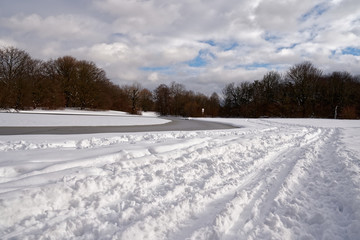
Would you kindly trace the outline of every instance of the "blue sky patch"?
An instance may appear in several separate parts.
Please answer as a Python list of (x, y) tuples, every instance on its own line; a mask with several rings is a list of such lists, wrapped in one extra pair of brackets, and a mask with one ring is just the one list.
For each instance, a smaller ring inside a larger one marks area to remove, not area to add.
[(254, 70), (259, 68), (263, 68), (270, 69), (274, 66), (273, 65), (268, 63), (260, 63), (254, 62), (256, 63), (248, 64), (241, 64), (234, 66), (226, 66), (223, 68), (227, 69), (232, 70), (240, 68), (243, 68), (247, 70)]
[(224, 46), (224, 50), (223, 48), (224, 51), (228, 51), (232, 50), (237, 47), (239, 46), (239, 44), (235, 42)]
[(217, 42), (213, 40), (207, 40), (203, 41), (199, 41), (202, 43), (205, 43), (213, 47), (218, 47), (223, 51), (229, 51), (239, 46), (239, 44), (237, 42), (231, 41)]
[(170, 67), (166, 66), (159, 66), (157, 67), (141, 67), (140, 70), (145, 71), (155, 71), (153, 72), (158, 71), (166, 71), (170, 69)]
[(344, 49), (343, 48), (342, 53), (343, 55), (347, 55), (360, 56), (360, 49), (358, 48), (348, 47)]
[(209, 59), (215, 59), (215, 55), (212, 53), (206, 50), (200, 50), (197, 56), (193, 59), (187, 62), (188, 65), (192, 67), (202, 67), (207, 65)]
[(174, 69), (169, 66), (155, 66), (153, 67), (142, 67), (138, 68), (142, 71), (149, 72), (158, 72), (163, 74), (170, 75), (174, 74)]
[(296, 47), (299, 43), (294, 43), (289, 46), (285, 47), (279, 47), (275, 50), (278, 52), (279, 52), (284, 49), (292, 49)]
[(200, 41), (201, 43), (205, 43), (211, 46), (216, 46), (216, 44), (214, 40), (208, 40), (204, 41)]
[(269, 42), (276, 42), (282, 39), (281, 38), (281, 37), (274, 34), (272, 34), (268, 32), (267, 31), (264, 35), (264, 39)]
[(197, 57), (192, 60), (188, 62), (188, 65), (192, 67), (201, 67), (206, 65), (207, 63), (205, 59), (199, 54)]
[(311, 9), (307, 12), (301, 16), (299, 20), (301, 21), (305, 21), (309, 19), (309, 18), (313, 16), (314, 17), (318, 17), (325, 13), (330, 7), (329, 6), (326, 1), (322, 3), (316, 5)]

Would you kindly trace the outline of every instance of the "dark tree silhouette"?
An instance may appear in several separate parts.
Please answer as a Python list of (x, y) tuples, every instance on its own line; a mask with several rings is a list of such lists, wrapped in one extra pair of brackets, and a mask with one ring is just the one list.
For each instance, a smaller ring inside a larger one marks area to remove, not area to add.
[(6, 48), (0, 49), (0, 84), (1, 90), (0, 107), (5, 108), (14, 107), (12, 108), (18, 109), (29, 108), (31, 105), (31, 90), (30, 92), (31, 83), (30, 81), (34, 72), (36, 68), (36, 62), (32, 60), (29, 54), (22, 50), (17, 49), (13, 47)]
[(314, 107), (316, 100), (316, 95), (317, 85), (322, 75), (322, 71), (316, 68), (312, 63), (308, 62), (304, 62), (294, 66), (290, 68), (287, 74), (288, 81), (293, 85), (293, 89), (294, 99), (300, 107), (302, 113), (302, 117), (309, 117), (309, 106), (313, 107), (312, 108), (311, 116), (314, 116)]
[(164, 84), (161, 84), (155, 89), (154, 94), (155, 101), (156, 107), (156, 111), (160, 113), (162, 115), (166, 115), (170, 114), (169, 103), (170, 105), (170, 90), (168, 86)]
[(111, 109), (134, 113), (153, 110), (157, 111), (162, 115), (191, 116), (196, 117), (200, 116), (247, 117), (259, 117), (263, 116), (276, 117), (315, 117), (338, 118), (360, 118), (360, 76), (355, 77), (347, 72), (335, 72), (325, 75), (310, 62), (305, 62), (291, 66), (284, 76), (275, 71), (271, 71), (265, 74), (262, 79), (249, 82), (229, 83), (222, 89), (223, 100), (215, 92), (209, 97), (202, 94), (186, 90), (184, 85), (174, 82), (169, 85), (161, 84), (152, 92), (137, 83), (121, 87), (112, 83), (106, 76), (106, 72), (91, 61), (79, 60), (71, 56), (60, 57), (54, 60), (43, 61), (34, 59), (25, 51), (12, 47), (0, 48), (0, 108), (28, 109), (35, 108), (49, 108), (54, 109), (67, 107), (85, 109)]

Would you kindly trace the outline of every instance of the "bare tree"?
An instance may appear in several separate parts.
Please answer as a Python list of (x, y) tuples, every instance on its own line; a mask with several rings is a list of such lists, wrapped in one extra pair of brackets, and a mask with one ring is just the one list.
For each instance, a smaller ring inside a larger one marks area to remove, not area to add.
[(65, 103), (63, 94), (60, 83), (53, 72), (52, 63), (51, 65), (47, 62), (37, 61), (36, 68), (34, 72), (32, 83), (32, 94), (33, 108), (48, 108), (50, 109), (63, 108)]
[(263, 110), (262, 115), (271, 116), (276, 116), (278, 111), (277, 108), (279, 104), (278, 98), (279, 96), (279, 91), (281, 79), (282, 79), (280, 74), (278, 72), (274, 71), (269, 71), (271, 72), (266, 73), (260, 83), (261, 87), (261, 96), (262, 94), (261, 102), (261, 106)]
[(275, 101), (277, 93), (277, 88), (278, 90), (281, 79), (281, 75), (278, 72), (274, 71), (269, 71), (271, 72), (266, 73), (263, 78), (262, 80), (262, 84), (266, 102), (269, 103), (271, 103)]
[(54, 65), (56, 70), (57, 76), (60, 79), (65, 99), (65, 107), (75, 107), (76, 105), (77, 91), (76, 87), (77, 69), (77, 60), (73, 57), (69, 56), (65, 56), (57, 59), (53, 62)]
[(152, 92), (145, 88), (146, 89), (142, 89), (139, 95), (139, 104), (142, 111), (153, 111), (154, 109), (154, 105), (153, 96)]
[(307, 112), (309, 104), (314, 105), (316, 98), (316, 90), (318, 80), (322, 77), (322, 71), (315, 67), (314, 67), (312, 63), (308, 62), (304, 62), (291, 67), (287, 73), (287, 77), (293, 85), (294, 92), (294, 96), (298, 104), (301, 108), (302, 113), (302, 117), (306, 117)]
[(239, 108), (240, 107), (238, 93), (236, 86), (235, 88), (235, 83), (230, 83), (225, 86), (222, 92), (223, 92), (224, 98), (224, 106), (226, 110), (226, 114), (230, 116), (238, 116)]
[(134, 83), (133, 85), (129, 86), (125, 86), (124, 88), (127, 94), (131, 104), (131, 112), (132, 114), (136, 114), (138, 112), (138, 108), (140, 96), (140, 93), (142, 89), (141, 85), (138, 83)]
[(172, 82), (170, 88), (170, 108), (171, 114), (179, 116), (184, 115), (184, 109), (186, 90), (185, 86), (181, 84), (174, 82)]
[(217, 93), (215, 91), (210, 97), (209, 101), (208, 99), (207, 109), (204, 110), (212, 117), (215, 117), (219, 115), (220, 107), (220, 99)]
[(156, 109), (161, 115), (166, 115), (170, 114), (169, 108), (170, 98), (170, 90), (168, 86), (164, 84), (161, 84), (155, 89), (154, 94), (155, 99)]
[(26, 107), (31, 104), (30, 96), (28, 89), (32, 72), (30, 71), (34, 69), (33, 65), (36, 64), (35, 63), (27, 52), (13, 47), (9, 47), (0, 49), (0, 71), (1, 97), (0, 101), (1, 107), (6, 108), (13, 107), (19, 109)]
[(94, 108), (99, 106), (97, 102), (100, 98), (98, 96), (102, 94), (103, 89), (99, 83), (108, 81), (104, 71), (96, 66), (95, 63), (83, 60), (77, 62), (76, 67), (77, 72), (76, 76), (76, 80), (74, 83), (76, 91), (76, 105), (82, 109), (87, 108)]

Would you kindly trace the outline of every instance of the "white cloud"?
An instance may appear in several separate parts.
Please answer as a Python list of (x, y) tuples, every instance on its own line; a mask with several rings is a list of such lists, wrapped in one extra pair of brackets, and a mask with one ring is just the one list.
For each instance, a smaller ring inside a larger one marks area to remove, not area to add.
[(37, 14), (33, 14), (29, 15), (15, 15), (8, 19), (3, 19), (1, 26), (12, 29), (15, 33), (22, 34), (36, 34), (37, 37), (46, 38), (50, 38), (55, 37), (61, 40), (65, 40), (70, 38), (75, 39), (79, 39), (90, 38), (95, 41), (101, 38), (96, 30), (102, 28), (98, 22), (92, 18), (88, 17), (84, 17), (71, 15), (60, 15), (56, 16), (42, 17)]
[(156, 72), (151, 72), (153, 73), (149, 74), (148, 79), (149, 80), (152, 82), (158, 82), (159, 80), (159, 74)]
[(110, 64), (118, 62), (124, 62), (130, 59), (128, 58), (132, 55), (131, 51), (133, 51), (127, 45), (123, 43), (117, 42), (118, 43), (108, 44), (104, 43), (96, 44), (89, 49), (83, 49), (84, 53), (82, 54), (88, 54), (88, 57), (90, 57), (98, 61), (105, 62)]
[(0, 37), (0, 47), (6, 47), (18, 45), (17, 43), (16, 45), (16, 41), (13, 40), (5, 37), (3, 38)]
[[(146, 86), (153, 86), (162, 82), (168, 83), (174, 80), (186, 84), (189, 89), (207, 89), (206, 92), (220, 88), (227, 82), (260, 79), (267, 70), (280, 69), (305, 60), (309, 60), (325, 69), (338, 69), (342, 67), (356, 74), (360, 73), (356, 65), (359, 61), (358, 56), (344, 56), (341, 50), (349, 46), (360, 48), (360, 2), (356, 0), (265, 0), (232, 0), (228, 1), (208, 0), (92, 0), (90, 6), (84, 6), (83, 10), (76, 10), (52, 13), (52, 9), (38, 11), (19, 8), (19, 14), (0, 18), (0, 44), (10, 43), (25, 49), (45, 59), (70, 54), (76, 57), (91, 60), (105, 69), (109, 77), (116, 83), (130, 83), (135, 80)], [(198, 68), (187, 63), (202, 60)], [(73, 8), (78, 8), (81, 4), (76, 1)]]

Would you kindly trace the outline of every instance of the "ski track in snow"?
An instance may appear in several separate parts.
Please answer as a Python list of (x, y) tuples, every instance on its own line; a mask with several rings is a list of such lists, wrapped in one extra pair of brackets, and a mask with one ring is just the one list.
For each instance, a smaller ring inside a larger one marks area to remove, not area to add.
[(360, 235), (360, 166), (359, 157), (341, 142), (341, 128), (305, 126), (262, 119), (246, 121), (257, 127), (240, 129), (206, 131), (129, 134), (105, 138), (95, 137), (57, 142), (6, 141), (0, 145), (1, 154), (5, 160), (1, 162), (0, 205), (0, 237), (4, 239), (208, 239), (357, 239)]

